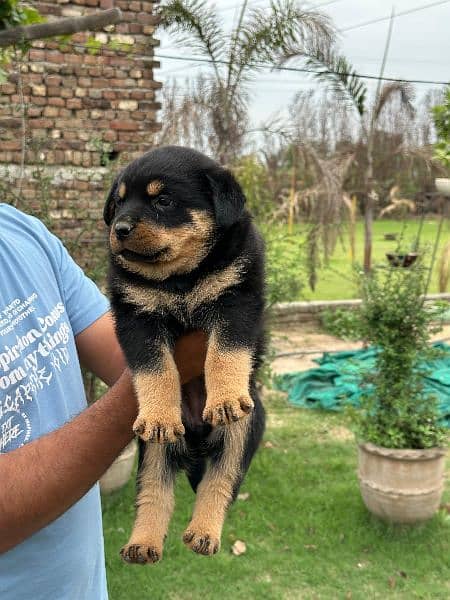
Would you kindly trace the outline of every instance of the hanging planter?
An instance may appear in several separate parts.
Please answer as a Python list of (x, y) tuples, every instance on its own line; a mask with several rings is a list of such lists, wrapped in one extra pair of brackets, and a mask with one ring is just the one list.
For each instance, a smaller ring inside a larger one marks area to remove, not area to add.
[(450, 197), (450, 178), (436, 178), (435, 181), (436, 188), (438, 192), (447, 197)]
[(418, 253), (414, 253), (410, 252), (411, 253), (387, 253), (386, 256), (391, 266), (398, 267), (403, 267), (407, 268), (414, 264), (418, 257)]

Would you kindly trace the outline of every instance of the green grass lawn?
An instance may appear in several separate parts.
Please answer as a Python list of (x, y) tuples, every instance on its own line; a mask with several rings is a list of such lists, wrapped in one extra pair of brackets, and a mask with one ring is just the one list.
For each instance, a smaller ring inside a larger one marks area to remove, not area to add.
[[(247, 500), (237, 500), (231, 509), (224, 529), (221, 553), (211, 558), (196, 555), (182, 544), (181, 537), (191, 513), (194, 497), (181, 473), (177, 483), (176, 506), (162, 562), (151, 566), (124, 565), (119, 558), (119, 548), (127, 541), (133, 520), (134, 483), (130, 482), (123, 490), (103, 499), (108, 580), (111, 600), (148, 600), (271, 599), (275, 600), (324, 599), (411, 599), (448, 600), (450, 596), (450, 515), (442, 511), (429, 523), (413, 528), (387, 526), (370, 516), (362, 504), (356, 477), (356, 452), (354, 443), (344, 427), (344, 416), (294, 408), (283, 400), (273, 399), (265, 404), (269, 415), (266, 441), (257, 454), (241, 491), (251, 494)], [(231, 546), (238, 538), (247, 544), (247, 552), (240, 556), (231, 555)], [(448, 483), (444, 502), (450, 502), (450, 487)]]
[[(357, 294), (352, 278), (352, 269), (347, 230), (343, 229), (343, 241), (338, 243), (330, 262), (329, 266), (320, 270), (316, 289), (313, 293), (306, 285), (298, 299), (307, 300), (330, 300), (356, 298)], [(408, 249), (415, 238), (418, 227), (418, 221), (403, 221), (384, 220), (374, 222), (373, 241), (373, 262), (387, 264), (385, 253), (396, 249), (398, 242), (384, 240), (384, 234), (397, 232), (400, 236), (403, 232), (403, 247)], [(426, 247), (432, 249), (438, 228), (438, 221), (434, 219), (425, 219), (420, 243)], [(360, 265), (363, 261), (363, 223), (359, 222), (357, 226), (356, 245), (356, 259)], [(450, 224), (448, 220), (444, 224), (440, 240), (440, 249), (450, 240)], [(438, 292), (437, 281), (437, 271), (435, 267), (430, 293)], [(302, 225), (297, 227), (296, 235), (300, 243), (304, 238)], [(281, 257), (291, 249), (286, 245), (281, 253)], [(304, 278), (304, 271), (299, 269), (298, 276)], [(280, 269), (284, 268), (282, 258), (280, 261)], [(279, 230), (287, 233), (287, 228), (285, 227)], [(294, 278), (295, 273), (291, 273)]]

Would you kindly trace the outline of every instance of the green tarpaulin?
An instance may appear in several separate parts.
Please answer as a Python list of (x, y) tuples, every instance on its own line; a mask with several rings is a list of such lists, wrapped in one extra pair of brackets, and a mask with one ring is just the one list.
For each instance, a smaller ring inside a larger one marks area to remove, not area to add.
[[(328, 353), (323, 354), (321, 358), (314, 360), (319, 366), (310, 370), (280, 375), (275, 378), (275, 388), (287, 392), (289, 401), (296, 406), (310, 408), (319, 408), (338, 411), (347, 405), (358, 406), (362, 391), (361, 380), (364, 373), (374, 369), (376, 351), (373, 347), (363, 350)], [(424, 365), (427, 372), (425, 379), (425, 389), (427, 393), (435, 395), (438, 399), (439, 408), (444, 424), (450, 428), (450, 345), (439, 342), (432, 346), (441, 351), (438, 357)]]

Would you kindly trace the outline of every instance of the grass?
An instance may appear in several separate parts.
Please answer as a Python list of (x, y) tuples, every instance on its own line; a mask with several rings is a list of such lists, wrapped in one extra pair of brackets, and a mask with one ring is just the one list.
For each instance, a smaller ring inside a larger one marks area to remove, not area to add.
[[(198, 556), (184, 547), (180, 537), (190, 517), (194, 497), (182, 474), (177, 481), (176, 505), (162, 563), (144, 567), (121, 564), (118, 554), (121, 545), (127, 541), (133, 519), (134, 483), (130, 482), (122, 491), (104, 498), (104, 527), (110, 600), (158, 599), (177, 600), (207, 600), (218, 597), (222, 600), (257, 599), (278, 600), (325, 599), (412, 599), (447, 600), (450, 596), (450, 515), (442, 511), (426, 524), (413, 528), (386, 525), (370, 516), (362, 504), (356, 479), (356, 450), (342, 415), (295, 408), (277, 397), (265, 403), (269, 415), (265, 443), (257, 454), (241, 491), (251, 494), (247, 500), (237, 500), (231, 509), (224, 529), (221, 552), (213, 558)], [(236, 539), (246, 542), (247, 552), (240, 556), (231, 555), (230, 549)], [(448, 483), (444, 501), (450, 502), (450, 488)]]
[[(328, 266), (320, 270), (316, 288), (313, 292), (306, 285), (298, 299), (305, 300), (331, 300), (357, 298), (357, 293), (352, 278), (352, 269), (348, 238), (345, 230), (343, 230), (343, 240), (338, 243)], [(383, 236), (387, 233), (397, 233), (403, 237), (403, 248), (409, 249), (416, 236), (418, 228), (418, 221), (404, 221), (383, 220), (374, 222), (373, 239), (373, 262), (387, 264), (385, 253), (396, 249), (397, 241), (386, 241)], [(421, 244), (430, 251), (429, 255), (431, 259), (431, 249), (435, 241), (438, 225), (438, 219), (426, 219), (424, 223), (421, 238)], [(356, 233), (356, 260), (360, 265), (363, 261), (363, 223), (358, 221)], [(440, 251), (448, 241), (450, 228), (448, 221), (444, 223), (440, 241)], [(431, 293), (438, 292), (438, 275), (435, 267), (430, 288)], [(295, 237), (300, 244), (304, 239), (302, 226), (297, 226)], [(294, 251), (286, 244), (278, 255), (287, 259), (288, 253)], [(299, 268), (297, 272), (292, 272), (292, 277), (306, 278), (304, 268)], [(284, 266), (281, 257), (279, 266), (282, 270)], [(280, 230), (286, 232), (288, 228), (284, 227)]]

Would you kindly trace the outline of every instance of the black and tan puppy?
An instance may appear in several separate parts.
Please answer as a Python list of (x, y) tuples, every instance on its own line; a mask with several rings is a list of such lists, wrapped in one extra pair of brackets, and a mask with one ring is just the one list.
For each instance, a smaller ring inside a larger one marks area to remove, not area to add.
[[(151, 151), (129, 165), (116, 178), (106, 203), (103, 217), (110, 228), (110, 264), (109, 287), (118, 336), (133, 375), (140, 410), (133, 429), (141, 437), (136, 519), (129, 543), (120, 551), (124, 560), (137, 563), (156, 562), (161, 558), (164, 540), (174, 503), (173, 487), (176, 470), (184, 469), (197, 496), (192, 518), (183, 536), (184, 542), (197, 553), (209, 555), (217, 552), (227, 508), (235, 496), (263, 433), (264, 411), (256, 389), (255, 374), (263, 349), (264, 274), (262, 241), (244, 207), (245, 199), (240, 187), (231, 174), (209, 158), (193, 150), (171, 146)], [(208, 341), (204, 376), (181, 387), (173, 355), (174, 344), (180, 336), (194, 330), (205, 331)]]

